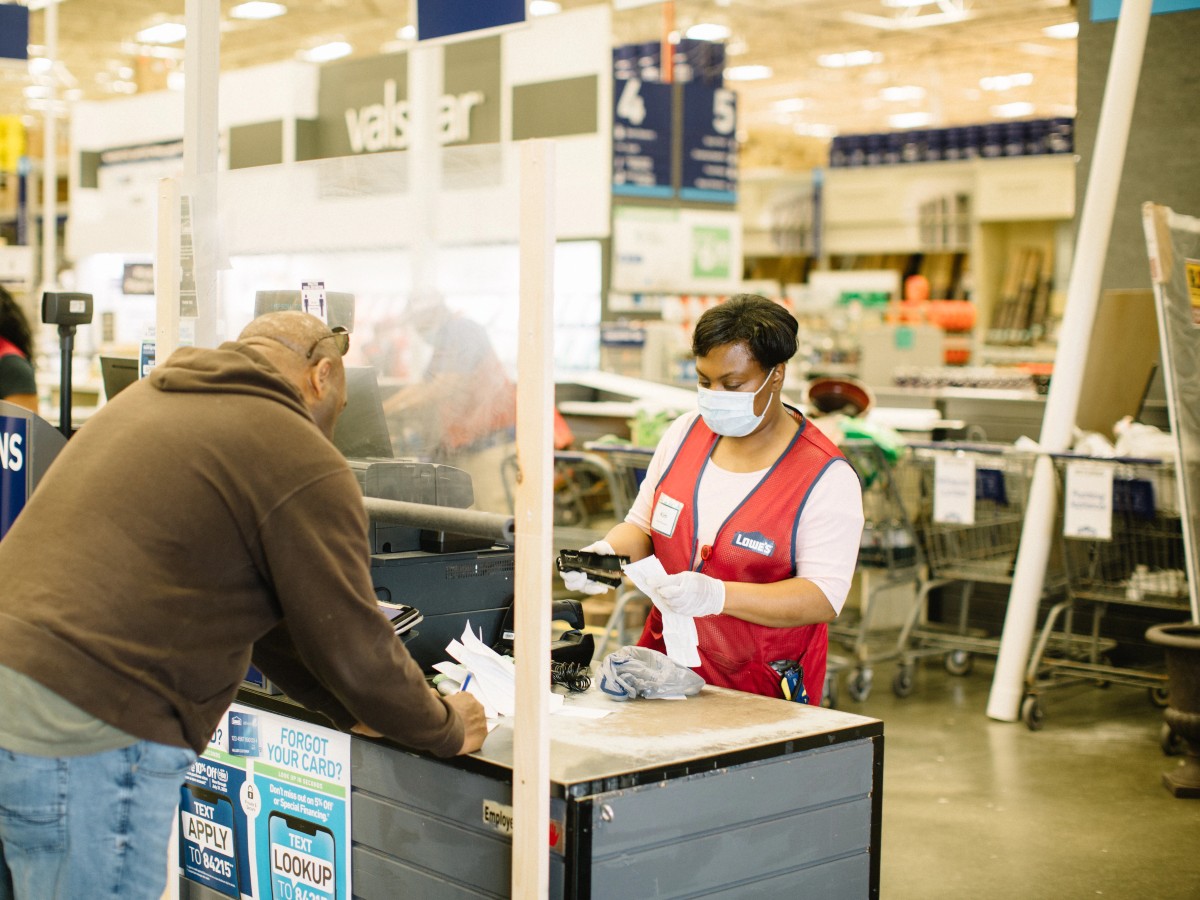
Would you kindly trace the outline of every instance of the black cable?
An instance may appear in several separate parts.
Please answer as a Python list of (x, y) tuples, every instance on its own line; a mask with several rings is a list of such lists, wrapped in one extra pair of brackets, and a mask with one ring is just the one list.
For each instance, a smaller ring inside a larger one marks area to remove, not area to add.
[(587, 666), (578, 663), (554, 661), (552, 660), (550, 666), (552, 684), (559, 684), (564, 686), (571, 692), (586, 692), (592, 683), (587, 671)]

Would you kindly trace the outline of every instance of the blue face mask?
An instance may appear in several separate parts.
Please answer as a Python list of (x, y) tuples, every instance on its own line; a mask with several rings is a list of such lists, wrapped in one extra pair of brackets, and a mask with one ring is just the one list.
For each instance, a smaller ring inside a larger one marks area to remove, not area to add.
[(715, 433), (722, 436), (735, 437), (745, 436), (753, 432), (763, 420), (766, 410), (757, 416), (754, 412), (754, 404), (757, 396), (770, 380), (773, 369), (769, 373), (761, 386), (752, 393), (740, 391), (716, 391), (698, 386), (698, 404), (700, 412), (707, 426)]

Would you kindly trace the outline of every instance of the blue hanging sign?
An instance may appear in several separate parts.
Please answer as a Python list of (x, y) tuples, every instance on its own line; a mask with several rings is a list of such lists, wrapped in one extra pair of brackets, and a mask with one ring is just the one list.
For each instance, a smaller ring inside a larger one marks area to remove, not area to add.
[(458, 37), (479, 37), (478, 32), (487, 31), (526, 23), (526, 4), (525, 0), (444, 0), (417, 0), (417, 35), (419, 41), (446, 39)]
[(673, 197), (672, 176), (672, 102), (673, 88), (671, 84), (644, 81), (635, 77), (614, 79), (613, 150), (613, 193), (621, 196)]
[(0, 539), (4, 536), (23, 508), (28, 496), (28, 473), (27, 464), (29, 460), (28, 419), (9, 416), (0, 416)]
[(26, 6), (10, 4), (0, 4), (0, 60), (15, 60), (24, 61), (28, 59), (29, 28), (29, 10)]
[(737, 174), (736, 95), (733, 91), (708, 85), (700, 81), (683, 83), (683, 120), (681, 197), (686, 200), (729, 203), (735, 203), (737, 196)]

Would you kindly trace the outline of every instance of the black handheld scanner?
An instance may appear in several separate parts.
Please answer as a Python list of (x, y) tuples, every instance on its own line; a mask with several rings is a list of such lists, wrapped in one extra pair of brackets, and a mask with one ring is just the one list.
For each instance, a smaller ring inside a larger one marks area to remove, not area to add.
[(555, 561), (559, 572), (581, 571), (585, 573), (590, 580), (612, 587), (619, 587), (622, 579), (622, 566), (630, 561), (629, 557), (598, 553), (563, 549)]

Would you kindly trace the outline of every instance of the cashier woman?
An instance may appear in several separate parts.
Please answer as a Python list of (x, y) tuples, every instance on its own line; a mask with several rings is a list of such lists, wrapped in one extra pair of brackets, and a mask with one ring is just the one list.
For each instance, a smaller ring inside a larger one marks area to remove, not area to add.
[[(833, 443), (781, 397), (786, 363), (797, 351), (797, 321), (783, 307), (760, 296), (743, 293), (705, 312), (694, 328), (692, 350), (696, 360), (699, 411), (684, 414), (668, 428), (657, 447), (635, 503), (626, 518), (587, 550), (639, 559), (655, 554), (671, 577), (659, 590), (662, 610), (695, 617), (701, 665), (695, 669), (709, 684), (770, 696), (821, 702), (827, 659), (827, 623), (838, 615), (849, 591), (864, 521), (858, 476)], [(665, 652), (661, 611), (652, 609), (638, 644)], [(595, 594), (607, 589), (577, 571), (563, 575), (567, 588)], [(788, 673), (799, 670), (805, 693), (788, 686)]]

